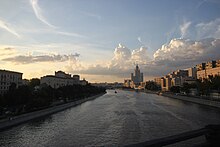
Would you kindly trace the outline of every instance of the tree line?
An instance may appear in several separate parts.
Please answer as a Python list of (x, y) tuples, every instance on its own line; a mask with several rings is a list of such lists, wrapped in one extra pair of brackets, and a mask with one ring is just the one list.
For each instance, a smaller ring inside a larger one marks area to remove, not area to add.
[(85, 98), (91, 96), (99, 94), (105, 92), (105, 88), (96, 87), (89, 84), (85, 85), (71, 85), (65, 86), (55, 89), (45, 84), (40, 84), (40, 80), (38, 79), (31, 79), (28, 85), (23, 85), (16, 88), (16, 84), (12, 83), (9, 88), (8, 92), (1, 96), (0, 97), (0, 103), (1, 113), (3, 113), (4, 109), (9, 110), (15, 114), (18, 114), (32, 111), (50, 106), (55, 102), (62, 102), (64, 103), (69, 101), (73, 101)]
[(180, 86), (175, 86), (171, 87), (170, 91), (175, 93), (184, 92), (187, 94), (190, 93), (190, 89), (196, 89), (197, 91), (197, 95), (200, 96), (209, 96), (211, 92), (215, 91), (220, 92), (220, 76), (214, 76), (216, 77), (210, 76), (206, 79), (202, 79), (204, 80), (198, 79), (197, 78), (196, 82), (191, 84), (187, 83), (183, 83), (183, 86), (179, 87)]

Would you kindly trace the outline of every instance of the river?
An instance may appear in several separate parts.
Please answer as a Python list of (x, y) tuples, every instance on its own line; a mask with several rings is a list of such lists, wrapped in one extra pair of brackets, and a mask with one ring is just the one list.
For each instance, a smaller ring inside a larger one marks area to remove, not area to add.
[(0, 146), (7, 146), (42, 147), (79, 146), (119, 146), (131, 144), (175, 134), (201, 128), (208, 124), (220, 124), (220, 111), (219, 109), (182, 101), (152, 94), (148, 94), (139, 92), (126, 91), (118, 90), (118, 94), (112, 90), (108, 90), (106, 94), (97, 98), (66, 110), (46, 117), (31, 121), (4, 131), (0, 133)]

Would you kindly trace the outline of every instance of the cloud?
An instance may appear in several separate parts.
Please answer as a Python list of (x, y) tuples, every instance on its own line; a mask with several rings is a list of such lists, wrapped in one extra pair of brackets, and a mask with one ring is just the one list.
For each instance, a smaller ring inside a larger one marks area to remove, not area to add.
[(200, 0), (196, 7), (197, 9), (201, 7), (203, 4), (207, 2), (207, 0), (202, 0), (201, 2)]
[(190, 28), (191, 23), (189, 20), (188, 22), (184, 22), (181, 26), (180, 24), (181, 38), (182, 38), (186, 37), (189, 26)]
[(77, 33), (72, 33), (59, 31), (56, 31), (55, 33), (67, 36), (77, 37), (82, 38), (88, 38), (85, 36), (81, 35)]
[(45, 17), (43, 16), (42, 11), (38, 4), (38, 0), (30, 0), (31, 5), (37, 18), (42, 22), (48, 26), (52, 28), (56, 28), (57, 27), (49, 23)]
[(200, 23), (195, 26), (195, 28), (197, 32), (197, 38), (207, 38), (209, 37), (220, 38), (220, 18), (218, 18), (214, 20), (206, 23), (202, 22), (204, 23)]
[(42, 22), (51, 28), (53, 29), (49, 30), (44, 30), (43, 33), (47, 32), (52, 33), (58, 34), (66, 36), (78, 37), (82, 38), (86, 38), (86, 37), (77, 33), (73, 33), (61, 31), (57, 30), (58, 27), (53, 25), (47, 21), (47, 19), (43, 16), (42, 11), (43, 10), (39, 7), (38, 2), (38, 0), (30, 0), (30, 2), (36, 17)]
[(100, 75), (111, 75), (123, 77), (124, 76), (127, 74), (129, 76), (131, 71), (133, 71), (134, 65), (135, 63), (139, 63), (137, 64), (142, 65), (150, 61), (150, 58), (148, 57), (147, 48), (145, 47), (141, 47), (138, 49), (132, 50), (132, 51), (128, 48), (120, 43), (115, 49), (113, 53), (113, 56), (111, 60), (105, 63), (100, 63), (92, 64), (85, 66), (84, 66), (78, 62), (77, 63), (77, 67), (74, 65), (66, 67), (66, 70), (69, 72), (73, 72), (71, 73), (77, 72), (81, 74)]
[(147, 47), (142, 47), (144, 46), (140, 47), (139, 49), (136, 49), (132, 51), (131, 60), (134, 61), (136, 62), (134, 63), (142, 64), (146, 64), (150, 59), (147, 53)]
[(137, 38), (140, 43), (142, 43), (141, 37), (139, 37)]
[(201, 0), (203, 1), (199, 1), (196, 7), (197, 10), (199, 8), (206, 3), (214, 3), (216, 5), (220, 5), (220, 4), (219, 0)]
[(145, 64), (150, 60), (149, 56), (147, 52), (147, 48), (145, 47), (141, 47), (137, 49), (132, 50), (132, 51), (125, 46), (121, 44), (119, 44), (118, 47), (115, 48), (114, 52), (114, 56), (108, 65), (109, 68), (112, 69), (116, 69), (116, 71), (121, 70), (121, 71), (131, 69), (132, 65), (137, 64)]
[(14, 48), (6, 47), (8, 48), (0, 48), (0, 58), (7, 56), (14, 55), (16, 52)]
[[(175, 28), (177, 27), (172, 28), (172, 30), (166, 34), (167, 36), (167, 42), (174, 38), (175, 38), (178, 34), (180, 38), (186, 38), (199, 40), (207, 38), (220, 38), (220, 18), (216, 18), (216, 19), (206, 22), (201, 22), (197, 23), (192, 21), (183, 21), (183, 24), (180, 24), (179, 27)], [(139, 42), (141, 42), (140, 38), (138, 38)]]
[(40, 55), (36, 56), (32, 55), (20, 55), (12, 57), (2, 59), (2, 61), (6, 61), (13, 62), (16, 64), (27, 64), (39, 62), (63, 62), (71, 60), (75, 60), (80, 55), (77, 53), (73, 54), (67, 55)]
[(102, 18), (100, 15), (94, 14), (90, 12), (81, 11), (81, 13), (87, 16), (92, 17), (96, 19), (101, 20)]
[[(123, 78), (128, 77), (133, 70), (134, 66), (134, 63), (138, 63), (141, 67), (141, 71), (144, 72), (144, 76), (161, 76), (166, 74), (174, 70), (187, 68), (192, 67), (199, 63), (219, 59), (220, 55), (219, 49), (220, 47), (220, 38), (219, 40), (220, 32), (220, 19), (217, 19), (206, 23), (200, 23), (196, 25), (191, 25), (195, 23), (190, 22), (192, 21), (185, 22), (179, 27), (181, 34), (181, 38), (176, 38), (172, 39), (167, 43), (161, 46), (153, 55), (153, 57), (150, 57), (147, 50), (147, 47), (142, 46), (141, 48), (131, 50), (124, 45), (120, 44), (114, 50), (112, 59), (104, 63), (99, 63), (87, 64), (85, 67), (85, 64), (79, 61), (76, 62), (70, 66), (66, 67), (67, 71), (72, 73), (77, 72), (80, 74), (99, 75), (105, 75), (115, 76)], [(196, 38), (193, 36), (197, 34), (198, 38), (197, 40), (187, 39), (187, 37)], [(142, 44), (141, 36), (136, 39)], [(209, 38), (205, 37), (208, 36)]]
[(142, 37), (138, 37), (137, 39), (140, 43), (141, 45), (146, 46), (143, 42), (141, 38)]
[(220, 55), (219, 49), (220, 47), (220, 39), (209, 38), (197, 41), (186, 39), (172, 39), (169, 44), (165, 44), (159, 49), (154, 53), (154, 62), (159, 65), (175, 66), (176, 67), (184, 65), (188, 65), (189, 67), (193, 66), (193, 64), (216, 59), (219, 59)]
[(115, 48), (114, 53), (113, 61), (128, 61), (126, 60), (130, 59), (131, 55), (131, 51), (125, 46), (120, 43), (118, 46), (118, 47)]
[(8, 47), (1, 49), (3, 50), (10, 51), (14, 50), (14, 48)]
[(16, 31), (11, 28), (10, 24), (9, 24), (4, 21), (0, 20), (0, 28), (1, 28), (7, 31), (12, 34), (18, 38), (22, 37), (16, 32)]

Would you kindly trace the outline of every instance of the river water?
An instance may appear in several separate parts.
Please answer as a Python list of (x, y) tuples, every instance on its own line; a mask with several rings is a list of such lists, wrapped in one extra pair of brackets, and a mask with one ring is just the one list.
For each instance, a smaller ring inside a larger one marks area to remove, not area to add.
[(89, 101), (77, 106), (55, 114), (26, 123), (2, 132), (0, 132), (0, 146), (5, 146), (44, 147), (42, 146), (50, 147), (73, 146), (119, 146), (131, 144), (167, 136), (177, 134), (183, 132), (201, 128), (208, 124), (220, 124), (220, 110), (209, 107), (160, 96), (152, 94), (141, 93), (117, 90), (119, 92), (115, 94), (113, 90), (108, 90), (106, 94), (93, 100)]

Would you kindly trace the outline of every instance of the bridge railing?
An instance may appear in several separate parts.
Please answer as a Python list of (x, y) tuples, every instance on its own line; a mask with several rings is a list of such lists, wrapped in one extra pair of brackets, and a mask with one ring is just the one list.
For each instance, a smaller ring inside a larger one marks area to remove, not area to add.
[(129, 145), (126, 147), (159, 147), (169, 145), (183, 141), (194, 138), (205, 135), (206, 139), (209, 144), (213, 146), (217, 146), (220, 145), (220, 125), (207, 125), (207, 126), (201, 129), (191, 131), (182, 133), (180, 134), (175, 135), (162, 138), (152, 140), (136, 144)]

